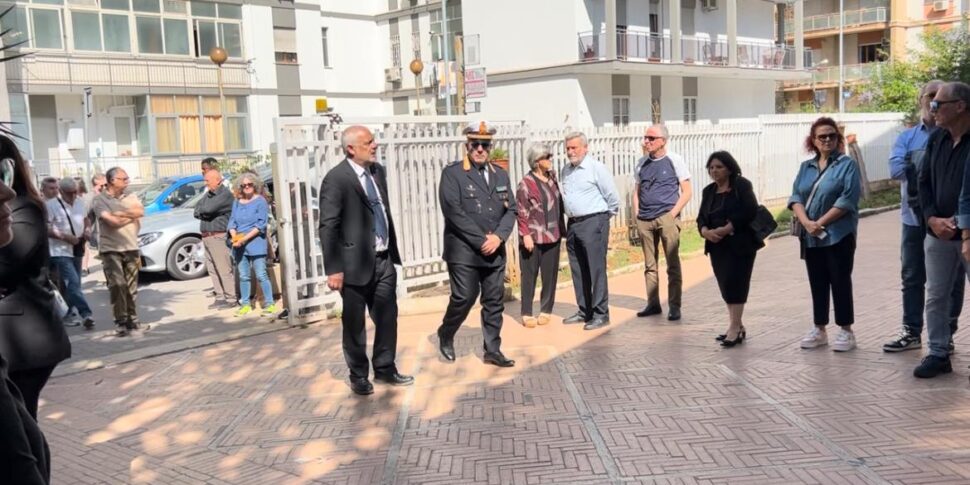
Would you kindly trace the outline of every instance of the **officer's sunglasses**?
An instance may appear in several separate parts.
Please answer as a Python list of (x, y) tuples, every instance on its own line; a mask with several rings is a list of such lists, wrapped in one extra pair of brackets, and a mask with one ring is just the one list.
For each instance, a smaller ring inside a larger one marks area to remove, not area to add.
[(473, 141), (469, 143), (472, 150), (476, 150), (479, 148), (481, 148), (487, 151), (491, 149), (492, 145), (490, 142), (477, 141)]

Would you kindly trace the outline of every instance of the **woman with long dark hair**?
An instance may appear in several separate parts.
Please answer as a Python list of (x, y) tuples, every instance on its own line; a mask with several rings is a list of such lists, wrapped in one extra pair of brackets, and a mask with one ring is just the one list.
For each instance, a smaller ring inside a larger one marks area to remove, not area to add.
[(858, 224), (858, 208), (861, 186), (860, 175), (856, 161), (844, 154), (844, 138), (835, 121), (828, 117), (821, 117), (813, 123), (805, 142), (805, 150), (815, 155), (802, 163), (794, 182), (789, 205), (794, 214), (793, 233), (798, 237), (802, 256), (807, 270), (813, 303), (814, 328), (801, 340), (800, 346), (804, 349), (814, 349), (828, 344), (826, 328), (829, 322), (829, 308), (830, 296), (834, 307), (835, 323), (841, 328), (831, 349), (841, 352), (852, 350), (857, 346), (852, 328), (854, 321), (854, 309), (852, 285), (852, 274)]
[(0, 164), (12, 166), (13, 179), (11, 186), (17, 195), (10, 204), (13, 239), (8, 245), (0, 250), (0, 285), (3, 297), (0, 301), (0, 354), (9, 364), (9, 376), (23, 395), (25, 407), (36, 420), (39, 396), (56, 365), (71, 356), (71, 345), (55, 303), (54, 289), (49, 276), (49, 251), (46, 212), (43, 200), (32, 182), (29, 166), (12, 140), (0, 135)]
[(731, 154), (725, 151), (719, 151), (710, 155), (706, 167), (713, 182), (702, 190), (702, 200), (697, 219), (697, 225), (701, 235), (705, 240), (705, 254), (709, 255), (722, 298), (727, 305), (730, 321), (727, 331), (716, 338), (723, 347), (732, 347), (743, 342), (746, 337), (746, 331), (742, 321), (744, 306), (747, 300), (757, 250), (763, 246), (763, 242), (756, 237), (750, 226), (755, 217), (758, 205), (751, 182), (743, 177), (738, 163)]

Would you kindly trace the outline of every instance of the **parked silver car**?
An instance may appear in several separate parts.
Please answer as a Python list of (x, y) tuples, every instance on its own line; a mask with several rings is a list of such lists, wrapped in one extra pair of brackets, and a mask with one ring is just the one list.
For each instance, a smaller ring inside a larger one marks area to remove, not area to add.
[(142, 272), (166, 272), (174, 279), (185, 280), (203, 277), (206, 273), (204, 252), (200, 230), (200, 221), (194, 218), (194, 207), (205, 193), (204, 191), (188, 201), (180, 208), (147, 216), (142, 219), (139, 241), (142, 258)]

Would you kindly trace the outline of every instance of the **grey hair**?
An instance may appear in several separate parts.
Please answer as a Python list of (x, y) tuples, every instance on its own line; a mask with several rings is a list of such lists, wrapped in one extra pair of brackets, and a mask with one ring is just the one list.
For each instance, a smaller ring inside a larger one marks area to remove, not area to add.
[(588, 139), (586, 135), (582, 132), (578, 131), (569, 132), (564, 138), (564, 141), (568, 143), (569, 141), (577, 138), (581, 140), (581, 142), (584, 146), (588, 146)]
[(341, 147), (345, 154), (347, 153), (347, 149), (351, 144), (359, 141), (359, 137), (362, 130), (367, 128), (360, 125), (354, 125), (343, 130), (341, 134)]
[(59, 187), (61, 191), (76, 191), (78, 187), (77, 188), (77, 183), (73, 178), (69, 177), (63, 177), (59, 182)]
[(535, 168), (539, 160), (548, 159), (552, 159), (552, 153), (549, 147), (543, 144), (533, 144), (528, 149), (526, 157), (530, 170)]
[(970, 85), (957, 81), (945, 84), (949, 87), (950, 95), (957, 99), (963, 101), (967, 105), (966, 109), (970, 110)]
[(938, 79), (934, 79), (925, 83), (920, 90), (919, 94), (921, 98), (926, 94), (930, 87), (936, 86), (938, 88), (941, 86), (946, 84), (946, 82), (942, 80)]
[(669, 132), (665, 124), (655, 124), (650, 127), (651, 128), (655, 128), (659, 130), (661, 134), (661, 135), (665, 140), (669, 140)]
[(237, 178), (233, 186), (238, 190), (240, 195), (242, 192), (242, 188), (241, 186), (244, 181), (247, 180), (251, 181), (254, 185), (254, 193), (259, 196), (262, 192), (263, 187), (263, 183), (261, 179), (255, 173), (251, 171), (247, 171), (240, 174)]
[(48, 176), (43, 178), (41, 182), (41, 183), (42, 188), (43, 186), (51, 183), (56, 184), (58, 183), (58, 179), (52, 176)]

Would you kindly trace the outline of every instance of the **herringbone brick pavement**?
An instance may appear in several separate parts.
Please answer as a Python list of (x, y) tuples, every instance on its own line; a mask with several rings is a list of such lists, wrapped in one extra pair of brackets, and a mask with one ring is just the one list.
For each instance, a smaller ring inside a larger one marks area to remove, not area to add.
[[(693, 484), (970, 484), (970, 387), (966, 378), (970, 337), (959, 332), (954, 374), (923, 382), (910, 376), (922, 353), (884, 354), (879, 347), (899, 326), (898, 213), (863, 219), (855, 274), (858, 350), (847, 353), (800, 350), (796, 342), (810, 327), (810, 300), (804, 271), (791, 238), (775, 240), (759, 254), (746, 321), (749, 340), (736, 349), (721, 349), (712, 340), (725, 326), (726, 316), (706, 259), (698, 257), (684, 263), (687, 276), (683, 322), (672, 324), (661, 318), (639, 319), (633, 314), (644, 304), (642, 275), (628, 274), (610, 279), (613, 326), (592, 333), (558, 323), (530, 330), (515, 324), (518, 303), (508, 305), (503, 350), (519, 362), (513, 370), (481, 365), (481, 335), (474, 315), (456, 338), (460, 359), (452, 365), (438, 358), (434, 332), (441, 315), (402, 318), (398, 367), (418, 378), (413, 388), (377, 386), (376, 394), (361, 399), (349, 393), (338, 324), (334, 322), (268, 334), (53, 379), (45, 391), (41, 417), (54, 454), (55, 484), (145, 483), (156, 484), (478, 484), (605, 483)], [(558, 293), (557, 315), (574, 313), (571, 289)]]

